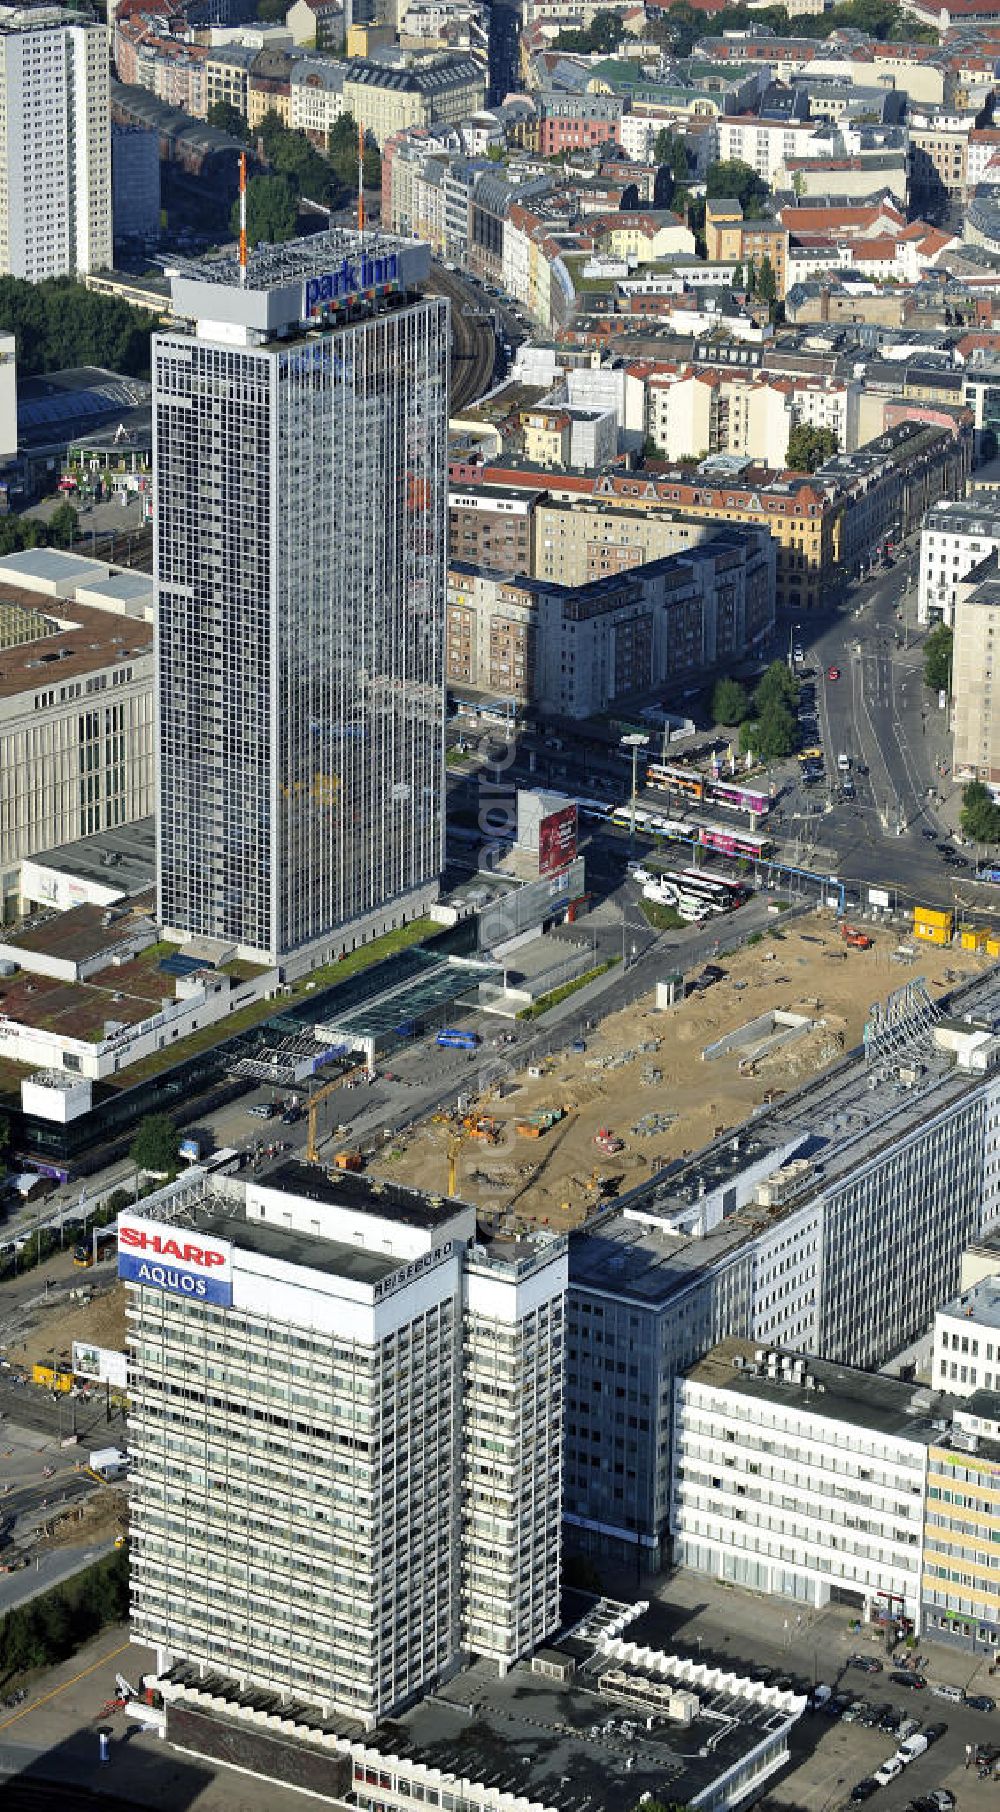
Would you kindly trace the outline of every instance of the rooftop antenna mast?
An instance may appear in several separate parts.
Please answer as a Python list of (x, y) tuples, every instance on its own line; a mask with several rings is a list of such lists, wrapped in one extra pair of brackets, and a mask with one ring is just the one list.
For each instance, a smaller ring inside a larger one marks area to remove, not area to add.
[(363, 184), (363, 162), (365, 143), (363, 126), (359, 121), (358, 130), (358, 192), (357, 213), (358, 229), (359, 235), (363, 235), (365, 226)]
[(247, 282), (247, 160), (245, 152), (241, 152), (239, 162), (239, 251), (240, 287), (245, 289)]

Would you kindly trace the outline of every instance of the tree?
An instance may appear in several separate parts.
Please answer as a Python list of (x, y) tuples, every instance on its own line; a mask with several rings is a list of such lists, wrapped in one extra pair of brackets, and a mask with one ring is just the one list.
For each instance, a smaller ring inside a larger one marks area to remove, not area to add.
[(928, 636), (924, 646), (924, 683), (930, 691), (950, 691), (953, 649), (953, 634), (950, 628), (942, 622)]
[(749, 701), (744, 687), (730, 676), (718, 680), (713, 690), (711, 704), (712, 717), (715, 723), (728, 726), (742, 724), (749, 714)]
[(769, 257), (765, 254), (762, 260), (757, 275), (756, 292), (761, 301), (770, 307), (777, 301), (777, 284), (774, 270)]
[(138, 1169), (174, 1176), (178, 1170), (180, 1137), (171, 1117), (166, 1113), (145, 1116), (140, 1123), (129, 1151), (130, 1157)]
[(983, 783), (974, 780), (963, 788), (960, 827), (963, 836), (979, 843), (990, 844), (1000, 842), (1000, 806)]
[(838, 450), (837, 436), (833, 430), (828, 428), (816, 428), (803, 423), (792, 429), (789, 435), (786, 457), (787, 466), (795, 471), (812, 473)]
[(582, 30), (570, 29), (559, 31), (553, 42), (553, 47), (582, 55), (591, 54), (611, 55), (619, 46), (627, 34), (619, 17), (614, 12), (604, 11), (595, 15), (590, 26)]
[(763, 207), (769, 196), (768, 186), (753, 168), (741, 160), (714, 161), (707, 170), (705, 192), (707, 198), (725, 198), (739, 200), (745, 217), (752, 218), (763, 212)]
[[(246, 199), (248, 241), (251, 246), (261, 243), (277, 244), (297, 236), (298, 190), (286, 175), (253, 176), (248, 183)], [(239, 202), (232, 204), (231, 227), (235, 236), (239, 230)]]
[(758, 683), (753, 696), (754, 712), (760, 717), (773, 706), (795, 707), (798, 699), (798, 684), (785, 662), (779, 659), (771, 663)]
[(738, 260), (733, 270), (732, 287), (735, 290), (742, 290), (744, 285), (744, 274), (742, 264)]
[(257, 19), (263, 23), (276, 23), (283, 24), (288, 7), (288, 0), (257, 0)]
[(57, 506), (49, 521), (49, 534), (51, 545), (60, 548), (71, 549), (77, 532), (79, 518), (78, 513), (69, 502), (64, 501)]
[(742, 752), (751, 754), (761, 761), (780, 759), (793, 752), (798, 737), (796, 721), (785, 704), (772, 704), (754, 720), (744, 722), (740, 731), (740, 747)]
[(251, 134), (246, 118), (231, 102), (221, 100), (212, 103), (207, 110), (206, 119), (208, 124), (243, 142), (249, 142)]
[(158, 323), (155, 316), (118, 299), (95, 294), (71, 278), (49, 278), (35, 284), (9, 276), (0, 278), (0, 329), (16, 336), (19, 375), (29, 376), (77, 366), (100, 366), (128, 376), (148, 376), (150, 367), (149, 336)]

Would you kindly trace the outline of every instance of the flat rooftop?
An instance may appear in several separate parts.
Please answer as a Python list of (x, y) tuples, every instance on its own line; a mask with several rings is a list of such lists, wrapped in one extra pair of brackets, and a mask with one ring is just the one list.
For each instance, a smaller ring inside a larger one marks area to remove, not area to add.
[(185, 1217), (187, 1223), (197, 1231), (218, 1239), (230, 1241), (239, 1249), (288, 1264), (307, 1268), (368, 1286), (379, 1285), (410, 1262), (402, 1257), (378, 1253), (342, 1242), (247, 1217), (242, 1204), (208, 1193)]
[[(60, 622), (70, 624), (31, 640), (20, 641), (0, 651), (0, 700), (17, 698), (23, 694), (51, 690), (52, 686), (125, 663), (131, 658), (152, 657), (153, 625), (138, 618), (78, 604), (68, 600), (59, 600), (58, 615)], [(41, 607), (39, 594), (6, 584), (0, 567), (0, 605), (8, 606), (7, 620), (16, 621), (16, 607), (36, 613)]]
[(259, 1180), (266, 1186), (317, 1203), (340, 1207), (394, 1221), (412, 1227), (432, 1229), (465, 1205), (456, 1199), (432, 1196), (398, 1183), (349, 1172), (337, 1173), (331, 1176), (317, 1166), (291, 1160), (280, 1164)]
[[(164, 1001), (174, 1001), (174, 978), (159, 970), (160, 953), (155, 946), (128, 962), (104, 968), (85, 981), (64, 981), (33, 973), (0, 979), (0, 1016), (21, 1025), (99, 1044), (114, 1028), (139, 1024), (161, 1010)], [(123, 1087), (128, 1085), (128, 1068), (119, 1071)]]
[[(648, 1795), (689, 1804), (792, 1717), (726, 1688), (701, 1689), (699, 1714), (687, 1726), (660, 1718), (647, 1730), (649, 1711), (617, 1687), (601, 1688), (601, 1675), (622, 1665), (597, 1654), (592, 1643), (567, 1631), (545, 1651), (576, 1662), (577, 1674), (563, 1682), (533, 1673), (530, 1662), (521, 1661), (501, 1680), (494, 1664), (478, 1661), (409, 1711), (381, 1725), (366, 1740), (369, 1746), (440, 1770), (447, 1776), (472, 1780), (558, 1812), (623, 1812)], [(674, 1681), (679, 1690), (697, 1690), (678, 1666)], [(666, 1656), (654, 1677), (670, 1679)], [(629, 1623), (622, 1634), (629, 1641), (639, 1624)], [(629, 1675), (642, 1671), (626, 1666)]]
[(938, 1313), (953, 1318), (967, 1320), (971, 1329), (982, 1327), (1000, 1330), (1000, 1276), (990, 1276), (984, 1278), (941, 1306)]
[(99, 832), (50, 849), (28, 859), (36, 867), (107, 886), (128, 895), (151, 892), (155, 884), (156, 864), (156, 843), (155, 818), (148, 817), (129, 824)]
[[(769, 1375), (767, 1360), (757, 1361), (756, 1354), (775, 1352), (760, 1342), (730, 1336), (716, 1345), (684, 1375), (690, 1382), (709, 1386), (741, 1397), (793, 1407), (815, 1416), (930, 1445), (940, 1437), (940, 1422), (950, 1422), (956, 1399), (880, 1373), (870, 1373), (828, 1361), (782, 1351), (778, 1355), (778, 1376)], [(790, 1376), (792, 1363), (799, 1361), (799, 1373)]]
[(85, 904), (28, 921), (26, 925), (3, 938), (4, 946), (15, 952), (19, 950), (81, 962), (107, 950), (115, 949), (127, 938), (152, 926), (156, 900), (151, 893), (135, 901), (131, 908), (110, 909), (97, 904)]

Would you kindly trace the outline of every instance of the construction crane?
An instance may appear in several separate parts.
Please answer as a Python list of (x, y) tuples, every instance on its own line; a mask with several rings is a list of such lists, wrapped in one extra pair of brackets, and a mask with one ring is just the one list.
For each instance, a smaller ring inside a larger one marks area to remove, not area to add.
[(350, 1069), (342, 1071), (310, 1095), (308, 1102), (308, 1131), (306, 1151), (306, 1159), (309, 1164), (319, 1163), (317, 1140), (318, 1109), (321, 1103), (342, 1086), (346, 1078), (359, 1066), (353, 1065)]

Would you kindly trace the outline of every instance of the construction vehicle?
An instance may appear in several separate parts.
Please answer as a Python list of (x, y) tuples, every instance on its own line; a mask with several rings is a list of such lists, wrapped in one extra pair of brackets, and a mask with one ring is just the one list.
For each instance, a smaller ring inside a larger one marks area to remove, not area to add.
[(308, 1133), (306, 1149), (307, 1163), (314, 1164), (318, 1163), (317, 1133), (318, 1111), (320, 1104), (343, 1085), (348, 1077), (353, 1075), (360, 1066), (355, 1064), (339, 1073), (315, 1091), (310, 1097), (308, 1103)]
[(488, 1143), (496, 1143), (499, 1138), (499, 1128), (495, 1119), (476, 1113), (471, 1113), (463, 1116), (462, 1127), (468, 1137)]
[(610, 1155), (616, 1154), (624, 1150), (624, 1142), (614, 1134), (613, 1129), (606, 1127), (600, 1127), (595, 1135), (595, 1142), (601, 1150)]
[(849, 947), (864, 950), (873, 948), (873, 939), (867, 934), (852, 924), (846, 922), (841, 925), (841, 935), (844, 941)]
[(520, 1136), (532, 1138), (539, 1138), (564, 1118), (566, 1110), (560, 1107), (537, 1111), (516, 1122), (516, 1131)]
[(361, 1172), (364, 1167), (364, 1159), (362, 1153), (357, 1150), (347, 1150), (336, 1153), (333, 1160), (333, 1169), (342, 1172)]

